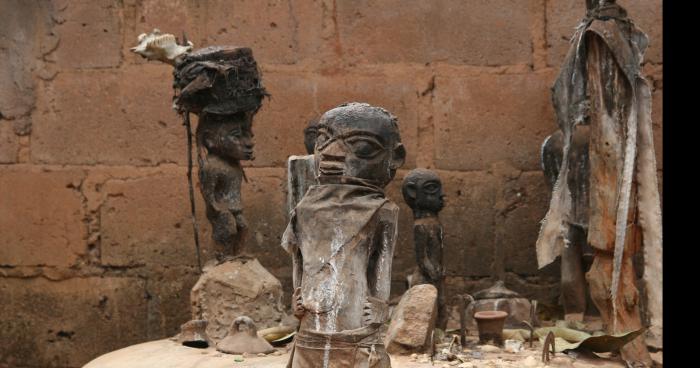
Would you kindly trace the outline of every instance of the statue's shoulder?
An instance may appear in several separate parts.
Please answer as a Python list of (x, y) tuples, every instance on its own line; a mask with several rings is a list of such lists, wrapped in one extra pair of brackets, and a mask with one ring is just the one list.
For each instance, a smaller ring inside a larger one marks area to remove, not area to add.
[(389, 218), (392, 219), (398, 217), (399, 210), (399, 206), (395, 203), (390, 200), (388, 200), (379, 208), (378, 212), (381, 218), (385, 219)]

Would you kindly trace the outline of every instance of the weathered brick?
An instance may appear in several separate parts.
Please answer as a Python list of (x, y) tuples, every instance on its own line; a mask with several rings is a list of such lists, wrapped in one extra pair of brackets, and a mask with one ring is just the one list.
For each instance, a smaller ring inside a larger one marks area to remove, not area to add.
[(371, 1), (342, 0), (337, 2), (337, 14), (338, 30), (344, 58), (358, 62), (379, 63), (411, 62), (422, 63), (437, 61), (475, 65), (506, 65), (531, 63), (532, 44), (530, 37), (531, 10), (527, 1), (506, 0), (472, 1), (449, 0), (440, 2), (393, 0)]
[(120, 64), (123, 50), (121, 33), (120, 0), (81, 0), (77, 1), (55, 0), (53, 4), (54, 18), (57, 24), (53, 31), (59, 36), (60, 40), (58, 48), (48, 59), (56, 62), (60, 68), (94, 68), (115, 67)]
[(190, 299), (190, 291), (199, 278), (199, 271), (194, 267), (165, 267), (163, 268), (152, 268), (145, 284), (145, 289), (149, 306), (147, 317), (148, 322), (147, 339), (153, 340), (176, 335), (180, 330), (180, 325), (192, 319)]
[(267, 167), (272, 166), (285, 167), (288, 155), (305, 154), (303, 129), (306, 127), (308, 120), (319, 114), (315, 111), (315, 98), (314, 93), (315, 83), (312, 77), (306, 74), (295, 74), (275, 72), (263, 73), (263, 82), (267, 90), (271, 94), (271, 98), (263, 100), (262, 107), (254, 118), (254, 129), (256, 145), (254, 149), (256, 158), (250, 165)]
[(0, 14), (4, 15), (3, 20), (0, 24), (0, 74), (0, 115), (8, 119), (18, 118), (28, 114), (34, 105), (34, 81), (32, 77), (32, 70), (36, 67), (40, 46), (48, 42), (49, 37), (44, 34), (49, 17), (48, 10), (43, 2), (24, 2), (20, 0), (7, 0), (0, 2)]
[(501, 205), (497, 213), (496, 226), (500, 227), (499, 240), (503, 246), (505, 270), (521, 275), (537, 275), (538, 273), (535, 243), (537, 239), (540, 227), (540, 222), (545, 215), (548, 208), (551, 195), (542, 172), (523, 172), (517, 179), (505, 182), (503, 187), (499, 189), (499, 201)]
[(548, 73), (510, 74), (483, 74), (463, 77), (439, 75), (436, 79), (434, 113), (436, 136), (436, 163), (438, 168), (456, 170), (482, 170), (488, 168), (492, 163), (505, 160), (521, 170), (537, 170), (539, 166), (539, 150), (544, 138), (556, 129), (553, 109), (551, 105), (550, 89), (553, 75)]
[(17, 155), (19, 147), (18, 140), (18, 136), (14, 134), (11, 123), (10, 121), (0, 119), (0, 164), (13, 163), (17, 161)]
[(0, 214), (0, 265), (24, 266), (33, 265), (43, 265), (67, 267), (75, 263), (79, 257), (86, 252), (86, 228), (82, 221), (84, 216), (79, 188), (84, 175), (78, 171), (42, 171), (25, 167), (14, 169), (10, 167), (1, 169), (0, 175)]
[[(148, 265), (196, 265), (196, 256), (191, 223), (187, 181), (184, 169), (156, 176), (122, 180), (114, 180), (106, 182), (103, 189), (107, 194), (107, 199), (100, 209), (101, 249), (102, 264), (120, 266), (143, 264)], [(200, 227), (200, 242), (204, 248), (209, 242), (209, 232), (199, 191), (195, 187)], [(207, 259), (207, 254), (203, 253), (203, 262)]]
[(0, 285), (0, 313), (3, 317), (0, 321), (0, 365), (14, 366), (59, 367), (79, 367), (101, 354), (146, 340), (146, 324), (147, 305), (143, 279), (134, 278), (78, 278), (57, 282), (41, 278), (23, 279), (4, 279)]
[(219, 0), (210, 0), (207, 4), (206, 34), (208, 44), (225, 44), (249, 47), (253, 49), (256, 60), (260, 63), (275, 64), (291, 64), (296, 62), (303, 56), (309, 56), (318, 50), (321, 30), (321, 6), (301, 6), (303, 13), (297, 10), (298, 2), (291, 0), (246, 1), (242, 0), (229, 1)]
[[(548, 53), (548, 64), (558, 68), (562, 63), (570, 45), (569, 41), (574, 33), (576, 27), (585, 15), (585, 2), (576, 0), (559, 0), (555, 1), (547, 1), (546, 18)], [(648, 35), (650, 43), (645, 56), (645, 60), (655, 63), (662, 63), (662, 48), (663, 42), (662, 32), (663, 28), (662, 5), (662, 0), (619, 0), (618, 3), (627, 10), (629, 18), (634, 21), (635, 25)]]
[(281, 237), (287, 225), (286, 200), (286, 170), (281, 168), (251, 168), (246, 170), (248, 182), (242, 184), (242, 197), (244, 208), (244, 215), (249, 225), (249, 239), (246, 246), (248, 251), (253, 254), (260, 260), (261, 264), (277, 277), (291, 275), (291, 259), (281, 246)]
[(186, 136), (180, 119), (171, 108), (172, 88), (172, 68), (166, 64), (156, 65), (143, 65), (123, 68), (118, 71), (102, 70), (70, 72), (60, 73), (47, 89), (39, 94), (37, 111), (34, 115), (34, 131), (32, 137), (32, 160), (40, 163), (63, 164), (99, 164), (148, 166), (167, 162), (186, 163)]
[[(421, 87), (411, 71), (386, 74), (382, 73), (370, 74), (319, 77), (316, 91), (318, 111), (319, 115), (345, 102), (364, 102), (387, 109), (398, 118), (402, 142), (407, 152), (406, 162), (402, 168), (406, 169), (415, 167), (417, 145), (418, 123), (418, 92)], [(300, 135), (300, 142), (303, 142)]]

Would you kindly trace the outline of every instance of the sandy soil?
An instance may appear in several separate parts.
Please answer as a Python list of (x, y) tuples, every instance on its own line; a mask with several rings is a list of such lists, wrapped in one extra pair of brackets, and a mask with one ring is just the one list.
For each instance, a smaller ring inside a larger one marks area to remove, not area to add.
[[(289, 356), (285, 348), (278, 349), (275, 353), (265, 356), (230, 355), (221, 353), (212, 348), (204, 349), (187, 348), (167, 339), (163, 339), (132, 346), (106, 354), (87, 364), (84, 368), (149, 368), (153, 367), (172, 368), (213, 368), (250, 367), (285, 368)], [(524, 349), (517, 353), (510, 353), (491, 345), (479, 346), (474, 344), (457, 355), (464, 360), (442, 361), (436, 360), (431, 362), (426, 355), (402, 356), (392, 356), (392, 366), (410, 368), (428, 367), (489, 368), (511, 368), (545, 367), (541, 360), (541, 347), (536, 342), (534, 347), (529, 349), (526, 343)], [(582, 368), (605, 367), (626, 367), (619, 359), (614, 357), (590, 357), (579, 354), (560, 354), (555, 355), (546, 367), (569, 367)], [(661, 363), (661, 353), (655, 353), (655, 360)]]

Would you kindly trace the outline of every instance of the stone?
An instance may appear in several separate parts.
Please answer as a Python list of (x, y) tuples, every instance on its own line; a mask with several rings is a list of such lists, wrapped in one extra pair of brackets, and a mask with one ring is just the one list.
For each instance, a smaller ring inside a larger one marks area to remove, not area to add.
[(144, 341), (148, 338), (147, 301), (144, 279), (128, 277), (99, 277), (77, 278), (61, 281), (53, 281), (39, 277), (28, 279), (3, 279), (0, 283), (0, 315), (12, 317), (0, 319), (0, 340), (3, 344), (0, 360), (0, 366), (79, 367), (100, 354)]
[(500, 350), (502, 349), (497, 346), (492, 345), (488, 344), (483, 344), (485, 345), (480, 345), (479, 348), (482, 352), (491, 353), (496, 353), (502, 351)]
[(10, 121), (7, 121), (0, 118), (0, 164), (8, 164), (17, 162), (19, 146), (19, 138), (13, 131)]
[(523, 350), (523, 345), (522, 341), (516, 340), (510, 340), (508, 339), (504, 341), (505, 348), (504, 346), (504, 351), (511, 353), (517, 353)]
[(528, 356), (523, 360), (519, 363), (521, 364), (525, 367), (535, 367), (539, 364), (538, 363), (536, 358), (532, 356)]
[(503, 246), (505, 270), (521, 275), (535, 275), (539, 273), (536, 264), (536, 253), (534, 245), (537, 239), (539, 227), (539, 222), (546, 214), (550, 193), (540, 172), (524, 172), (514, 180), (507, 180), (499, 190), (501, 195), (498, 200), (499, 214), (497, 221), (498, 240)]
[(87, 0), (75, 1), (59, 0), (55, 2), (53, 18), (60, 20), (54, 29), (60, 39), (59, 46), (51, 57), (62, 69), (81, 68), (98, 68), (115, 67), (120, 64), (122, 56), (121, 18), (119, 10), (120, 6), (118, 0), (101, 0), (97, 1)]
[(270, 0), (261, 3), (241, 0), (230, 1), (218, 0), (208, 2), (206, 8), (206, 26), (207, 44), (226, 44), (239, 45), (253, 48), (256, 53), (256, 57), (264, 63), (277, 64), (293, 64), (303, 58), (312, 56), (318, 51), (322, 22), (320, 18), (322, 9), (320, 5), (309, 7), (292, 0)]
[(385, 339), (385, 345), (389, 353), (396, 354), (425, 353), (432, 348), (432, 335), (437, 316), (437, 289), (429, 284), (422, 284), (409, 289), (404, 295), (394, 311)]
[(0, 188), (9, 188), (0, 192), (0, 231), (3, 235), (0, 240), (0, 265), (25, 266), (35, 266), (39, 265), (50, 266), (69, 267), (77, 263), (87, 250), (87, 228), (83, 222), (84, 214), (80, 188), (84, 175), (82, 171), (70, 170), (44, 171), (36, 168), (20, 170), (10, 167), (0, 169)]
[(435, 130), (435, 161), (437, 169), (458, 170), (486, 170), (499, 161), (505, 161), (520, 170), (531, 171), (539, 170), (539, 149), (543, 140), (555, 126), (550, 88), (555, 76), (550, 69), (543, 72), (520, 74), (496, 74), (484, 73), (475, 75), (455, 76), (437, 76), (436, 81), (434, 108)]
[(266, 88), (270, 91), (273, 97), (264, 101), (255, 121), (265, 128), (265, 134), (259, 134), (255, 135), (256, 145), (256, 158), (250, 164), (257, 167), (284, 166), (289, 154), (303, 154), (305, 150), (303, 142), (303, 130), (307, 122), (315, 113), (314, 96), (316, 85), (313, 75), (272, 71), (263, 75)]
[[(429, 63), (436, 60), (469, 65), (507, 65), (532, 63), (530, 25), (533, 15), (527, 2), (506, 0), (478, 1), (450, 0), (438, 3), (416, 1), (408, 4), (401, 0), (363, 1), (344, 0), (336, 2), (338, 30), (344, 58), (360, 63)], [(502, 43), (510, 46), (501, 47)]]
[(240, 316), (248, 316), (262, 329), (278, 325), (285, 316), (284, 308), (281, 302), (282, 292), (282, 287), (279, 281), (260, 264), (257, 259), (236, 258), (211, 267), (205, 267), (204, 272), (193, 288), (190, 295), (193, 317), (208, 321), (207, 333), (210, 339), (217, 343), (226, 336), (234, 320)]
[[(197, 264), (191, 221), (185, 170), (165, 172), (158, 176), (137, 178), (129, 180), (108, 180), (102, 189), (108, 196), (99, 210), (101, 222), (101, 260), (105, 265), (124, 266), (137, 264), (182, 265), (192, 266)], [(198, 202), (200, 232), (200, 241), (206, 240), (207, 235), (202, 203)]]
[(154, 64), (127, 67), (116, 70), (65, 71), (57, 75), (48, 88), (41, 90), (37, 97), (37, 108), (33, 115), (31, 158), (34, 163), (92, 165), (98, 164), (115, 165), (150, 166), (167, 163), (186, 164), (186, 153), (185, 132), (181, 120), (171, 108), (172, 93), (172, 70), (171, 66)]
[[(49, 4), (45, 2), (24, 2), (20, 0), (8, 0), (0, 3), (0, 13), (8, 15), (0, 25), (0, 65), (4, 65), (0, 70), (0, 120), (5, 119), (13, 120), (28, 116), (34, 106), (35, 100), (35, 87), (34, 73), (41, 63), (39, 60), (49, 44), (53, 44), (56, 40), (50, 33), (52, 22), (50, 18)], [(3, 121), (0, 125), (9, 124)], [(23, 135), (29, 132), (24, 130)]]

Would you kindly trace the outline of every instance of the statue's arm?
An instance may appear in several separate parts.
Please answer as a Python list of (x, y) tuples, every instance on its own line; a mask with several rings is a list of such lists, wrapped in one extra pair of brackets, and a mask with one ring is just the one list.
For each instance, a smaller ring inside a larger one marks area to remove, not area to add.
[(418, 266), (423, 274), (428, 276), (429, 280), (436, 281), (441, 277), (440, 265), (434, 264), (428, 253), (431, 247), (441, 247), (441, 239), (438, 239), (439, 235), (438, 233), (432, 234), (430, 228), (420, 225), (416, 225), (414, 228), (414, 243)]
[(398, 234), (397, 221), (398, 223), (398, 207), (392, 204), (392, 206), (384, 207), (380, 210), (381, 222), (379, 238), (377, 241), (377, 258), (374, 267), (373, 273), (375, 281), (370, 291), (371, 295), (384, 301), (388, 301), (390, 295), (391, 275), (393, 256)]
[(282, 237), (282, 246), (292, 257), (292, 272), (293, 282), (292, 309), (293, 313), (297, 318), (301, 319), (305, 312), (302, 304), (301, 289), (301, 283), (303, 275), (303, 260), (301, 251), (298, 245), (298, 239), (296, 235), (295, 222), (296, 218), (295, 214), (292, 214), (290, 221)]
[(380, 222), (377, 235), (375, 239), (375, 252), (371, 255), (367, 277), (368, 283), (368, 296), (365, 303), (363, 317), (365, 325), (384, 323), (389, 317), (389, 309), (387, 303), (390, 295), (391, 279), (391, 270), (394, 250), (397, 238), (398, 206), (391, 204), (383, 207), (379, 210)]

